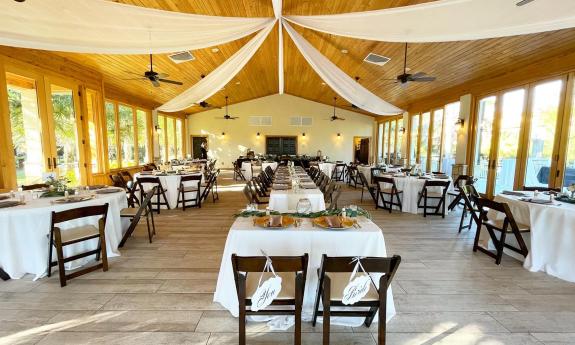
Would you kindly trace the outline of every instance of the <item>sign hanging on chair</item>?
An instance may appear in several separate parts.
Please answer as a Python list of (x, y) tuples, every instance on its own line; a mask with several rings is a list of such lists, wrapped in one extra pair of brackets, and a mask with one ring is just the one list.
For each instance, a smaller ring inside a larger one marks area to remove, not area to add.
[[(263, 270), (261, 274), (258, 282), (258, 286), (251, 298), (252, 303), (251, 310), (256, 312), (260, 310), (264, 309), (272, 303), (274, 299), (278, 296), (281, 290), (282, 286), (282, 278), (276, 274), (273, 268), (272, 261), (270, 257), (266, 253), (262, 251), (262, 252), (266, 257), (266, 262)], [(265, 272), (272, 272), (273, 276), (262, 283), (262, 279)]]
[[(343, 293), (342, 302), (345, 305), (352, 305), (356, 303), (366, 296), (369, 291), (371, 287), (372, 281), (370, 275), (364, 269), (360, 261), (361, 257), (357, 257), (351, 262), (355, 261), (356, 264), (352, 273), (349, 279), (349, 282), (344, 289)], [(366, 274), (354, 278), (357, 274), (360, 268)]]

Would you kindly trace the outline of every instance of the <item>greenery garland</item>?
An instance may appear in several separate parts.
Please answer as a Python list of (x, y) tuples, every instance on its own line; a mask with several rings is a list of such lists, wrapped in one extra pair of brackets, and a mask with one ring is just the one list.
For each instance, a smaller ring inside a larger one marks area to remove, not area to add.
[[(342, 215), (342, 209), (334, 209), (332, 210), (327, 210), (315, 212), (307, 213), (281, 213), (277, 211), (270, 211), (270, 215), (287, 215), (298, 218), (315, 218), (325, 216)], [(240, 217), (246, 218), (253, 217), (262, 217), (266, 215), (266, 211), (259, 210), (257, 211), (248, 211), (246, 210), (234, 215), (235, 218)], [(362, 216), (371, 219), (371, 215), (365, 210), (359, 207), (357, 209), (357, 216)], [(350, 215), (347, 210), (346, 211), (349, 217)]]

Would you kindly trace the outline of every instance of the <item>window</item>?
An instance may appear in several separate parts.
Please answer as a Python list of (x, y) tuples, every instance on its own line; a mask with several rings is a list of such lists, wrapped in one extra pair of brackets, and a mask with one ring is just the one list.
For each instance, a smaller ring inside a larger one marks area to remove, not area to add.
[(182, 138), (182, 120), (178, 119), (176, 121), (176, 132), (175, 136), (176, 142), (176, 157), (181, 158), (183, 158), (182, 145), (183, 145)]
[(452, 175), (452, 167), (456, 160), (456, 152), (458, 136), (458, 131), (456, 123), (459, 118), (460, 108), (460, 102), (455, 102), (445, 106), (444, 111), (444, 120), (443, 145), (441, 159), (441, 171), (450, 176)]
[(297, 137), (266, 137), (266, 154), (275, 155), (297, 155)]
[(384, 140), (383, 135), (383, 123), (380, 123), (378, 126), (378, 160), (379, 162), (383, 162), (383, 144)]
[(158, 115), (158, 140), (159, 156), (160, 160), (164, 162), (167, 160), (165, 148), (166, 148), (165, 143), (165, 117), (161, 115)]
[(116, 125), (116, 115), (115, 104), (110, 102), (106, 102), (106, 122), (108, 145), (108, 155), (109, 165), (110, 169), (114, 169), (119, 167), (118, 157), (117, 150)]
[(403, 128), (403, 118), (394, 117), (396, 118), (387, 119), (383, 122), (379, 124), (379, 132), (378, 153), (380, 158), (380, 162), (388, 164), (401, 164), (401, 152), (403, 133), (401, 129)]
[(419, 126), (419, 121), (420, 117), (419, 115), (415, 115), (411, 117), (411, 120), (410, 145), (409, 144), (410, 149), (409, 158), (410, 164), (415, 164), (417, 161), (418, 144)]
[(396, 159), (398, 164), (401, 164), (401, 159), (403, 158), (401, 154), (402, 150), (403, 140), (405, 129), (403, 123), (403, 118), (397, 120), (397, 140), (396, 147), (397, 145), (396, 155)]
[(395, 141), (396, 135), (396, 121), (390, 121), (389, 126), (389, 161), (390, 165), (395, 163), (396, 149), (396, 145)]
[(176, 158), (176, 153), (175, 132), (174, 119), (172, 118), (167, 118), (166, 121), (167, 124), (166, 129), (167, 146), (168, 150), (168, 160), (171, 160)]
[(430, 170), (437, 172), (441, 170), (440, 162), (441, 154), (442, 143), (443, 135), (442, 137), (443, 129), (443, 122), (444, 113), (443, 109), (438, 109), (433, 112), (433, 119), (431, 141), (431, 163)]
[(165, 162), (174, 159), (183, 159), (185, 151), (183, 144), (183, 120), (165, 115), (158, 115), (158, 124), (159, 128), (158, 133), (159, 159)]
[(134, 117), (133, 108), (120, 104), (118, 107), (119, 127), (120, 139), (119, 137), (120, 145), (120, 150), (122, 163), (121, 164), (122, 167), (136, 166), (135, 157), (135, 150), (134, 143), (136, 135), (135, 134)]
[(136, 114), (137, 137), (138, 153), (138, 164), (141, 165), (145, 164), (149, 162), (148, 147), (148, 140), (147, 135), (148, 131), (147, 126), (147, 112), (141, 109), (137, 109)]
[(419, 164), (422, 171), (427, 171), (427, 167), (429, 142), (430, 117), (430, 112), (426, 112), (421, 115), (420, 137), (419, 152)]
[(570, 129), (568, 135), (567, 142), (567, 146), (565, 166), (563, 170), (563, 181), (562, 186), (567, 187), (570, 185), (575, 183), (575, 88), (572, 97), (572, 102), (570, 118)]

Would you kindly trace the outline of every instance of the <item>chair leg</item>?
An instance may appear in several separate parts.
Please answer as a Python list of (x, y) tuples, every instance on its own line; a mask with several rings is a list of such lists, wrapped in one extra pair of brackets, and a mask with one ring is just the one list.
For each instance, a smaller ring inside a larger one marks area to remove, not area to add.
[(149, 218), (149, 214), (146, 214), (146, 220), (148, 235), (149, 239), (149, 243), (152, 243), (152, 235), (151, 231)]
[(386, 318), (387, 296), (387, 283), (388, 279), (385, 275), (380, 281), (379, 306), (378, 331), (378, 345), (385, 345), (386, 339)]
[(506, 233), (505, 228), (502, 232), (499, 242), (500, 242), (497, 247), (497, 251), (496, 264), (499, 265), (501, 264), (503, 252), (505, 245)]
[(64, 260), (63, 251), (62, 247), (61, 234), (59, 229), (55, 229), (57, 230), (54, 230), (54, 237), (57, 256), (58, 260), (59, 274), (59, 278), (61, 287), (67, 286), (66, 285), (66, 276), (64, 264)]
[(105, 229), (104, 224), (102, 224), (99, 229), (100, 235), (101, 251), (102, 267), (104, 272), (109, 270), (108, 269), (107, 250), (106, 246), (105, 233)]
[(301, 345), (301, 324), (302, 304), (303, 300), (302, 296), (302, 292), (304, 289), (304, 284), (302, 275), (298, 274), (296, 278), (295, 304), (295, 314), (294, 337), (294, 345)]
[(393, 198), (394, 194), (392, 190), (390, 197), (389, 210), (390, 215), (392, 213), (393, 203)]
[(151, 204), (148, 205), (149, 209), (148, 212), (149, 212), (151, 219), (152, 227), (152, 231), (153, 235), (156, 235), (155, 224), (153, 214), (153, 210), (151, 206)]
[(1, 267), (0, 270), (0, 279), (2, 279), (4, 281), (10, 280), (11, 278)]
[(331, 285), (329, 277), (324, 280), (323, 293), (322, 291), (323, 314), (323, 345), (329, 345), (330, 341), (330, 303), (331, 299), (330, 294)]
[(425, 193), (424, 200), (424, 217), (428, 216), (427, 215), (427, 193)]
[(460, 222), (458, 233), (462, 233), (461, 232), (463, 228), (463, 223), (464, 219), (466, 216), (466, 207), (463, 208), (465, 209), (463, 209), (461, 217)]
[(53, 231), (51, 230), (49, 238), (49, 249), (48, 258), (47, 263), (48, 261), (47, 276), (50, 277), (51, 277), (52, 258), (53, 248)]

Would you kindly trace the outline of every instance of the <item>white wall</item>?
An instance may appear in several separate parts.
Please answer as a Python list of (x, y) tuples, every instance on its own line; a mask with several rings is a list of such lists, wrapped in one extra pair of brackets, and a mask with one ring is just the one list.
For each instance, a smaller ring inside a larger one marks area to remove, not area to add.
[(472, 94), (467, 94), (460, 97), (460, 113), (459, 118), (464, 120), (464, 125), (462, 129), (458, 130), (457, 146), (456, 151), (456, 164), (466, 164), (468, 139), (470, 134), (469, 132), (470, 126), (470, 117), (472, 110)]
[[(246, 152), (249, 147), (257, 153), (265, 153), (265, 135), (275, 135), (298, 136), (298, 154), (304, 154), (315, 155), (319, 149), (331, 159), (336, 160), (351, 161), (353, 156), (353, 136), (371, 137), (372, 143), (376, 139), (373, 135), (375, 122), (373, 117), (337, 108), (336, 114), (347, 119), (343, 121), (328, 121), (334, 109), (329, 106), (290, 95), (285, 94), (281, 95), (277, 94), (236, 104), (229, 106), (229, 115), (241, 117), (235, 120), (226, 120), (214, 119), (224, 115), (226, 109), (216, 109), (188, 116), (188, 127), (187, 144), (189, 148), (191, 135), (203, 135), (208, 136), (209, 158), (218, 158), (218, 167), (232, 167), (232, 161)], [(289, 125), (290, 116), (304, 116), (313, 118), (313, 127), (298, 127)], [(272, 126), (248, 126), (248, 116), (272, 116)], [(260, 131), (260, 138), (255, 134)], [(224, 137), (220, 134), (225, 131)], [(342, 136), (337, 136), (338, 131)], [(302, 136), (303, 131), (306, 135)]]

